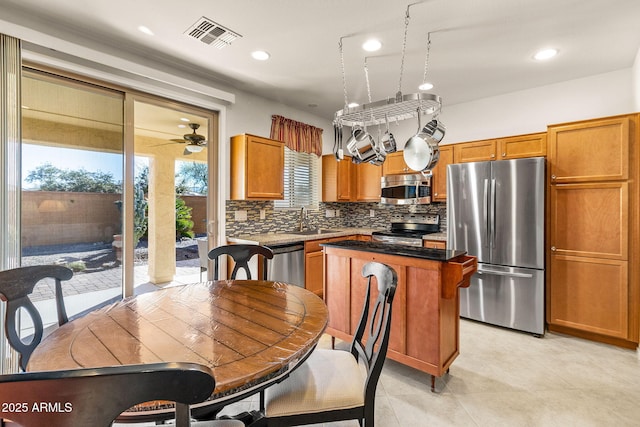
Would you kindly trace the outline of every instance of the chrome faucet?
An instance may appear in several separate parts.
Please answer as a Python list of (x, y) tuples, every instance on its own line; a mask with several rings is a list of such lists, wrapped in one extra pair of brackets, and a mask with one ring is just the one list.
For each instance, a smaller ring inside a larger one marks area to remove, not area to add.
[(307, 215), (306, 208), (303, 206), (302, 206), (300, 214), (300, 225), (299, 230), (300, 232), (304, 231), (304, 225), (307, 219)]

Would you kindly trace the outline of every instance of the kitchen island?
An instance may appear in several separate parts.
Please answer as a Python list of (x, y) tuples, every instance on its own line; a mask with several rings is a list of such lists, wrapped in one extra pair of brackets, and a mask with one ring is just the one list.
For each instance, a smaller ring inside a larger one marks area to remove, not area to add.
[[(361, 314), (366, 287), (366, 279), (360, 274), (365, 263), (375, 261), (387, 264), (397, 272), (398, 284), (393, 305), (390, 340), (387, 357), (431, 375), (431, 390), (435, 388), (435, 377), (440, 377), (447, 371), (459, 353), (459, 302), (458, 287), (469, 287), (469, 279), (477, 271), (477, 259), (461, 251), (421, 248), (370, 242), (342, 240), (323, 244), (324, 260), (324, 298), (329, 310), (329, 322), (326, 332), (333, 337), (347, 341), (351, 340)], [(372, 289), (372, 302), (377, 298), (377, 291)]]

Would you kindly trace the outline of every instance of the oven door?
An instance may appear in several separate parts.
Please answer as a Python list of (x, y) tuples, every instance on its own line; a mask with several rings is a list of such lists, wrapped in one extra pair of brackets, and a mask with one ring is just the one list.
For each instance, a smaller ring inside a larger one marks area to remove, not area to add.
[(409, 175), (391, 175), (382, 177), (381, 184), (381, 203), (399, 205), (404, 205), (427, 204), (431, 203), (431, 183), (430, 176), (424, 176), (420, 174), (411, 174)]

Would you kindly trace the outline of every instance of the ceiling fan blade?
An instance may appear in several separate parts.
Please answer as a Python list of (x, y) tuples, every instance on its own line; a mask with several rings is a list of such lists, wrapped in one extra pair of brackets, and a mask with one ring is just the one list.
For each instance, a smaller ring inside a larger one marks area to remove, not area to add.
[(186, 140), (182, 139), (170, 139), (170, 141), (178, 143), (186, 143)]

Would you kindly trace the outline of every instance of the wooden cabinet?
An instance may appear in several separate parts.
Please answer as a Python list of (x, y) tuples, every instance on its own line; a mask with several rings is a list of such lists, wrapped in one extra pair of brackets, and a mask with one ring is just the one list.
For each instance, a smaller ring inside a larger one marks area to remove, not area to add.
[(349, 156), (345, 156), (343, 160), (339, 161), (332, 155), (324, 155), (322, 158), (322, 202), (351, 201), (354, 197), (354, 181), (352, 177), (352, 167), (354, 166)]
[(284, 200), (284, 143), (266, 138), (247, 134), (231, 137), (230, 164), (230, 173), (231, 177), (230, 188), (230, 200)]
[(326, 155), (322, 157), (322, 202), (380, 201), (381, 188), (380, 181), (382, 171), (382, 167), (373, 165), (369, 163), (354, 164), (349, 156), (345, 156), (344, 160), (339, 161), (332, 155)]
[(547, 322), (551, 330), (627, 347), (636, 348), (638, 341), (640, 293), (638, 269), (629, 267), (638, 265), (639, 220), (638, 215), (638, 163), (637, 132), (638, 116), (631, 115), (552, 126), (548, 129), (548, 211), (547, 224), (549, 248), (547, 262)]
[(454, 155), (455, 163), (472, 162), (496, 160), (496, 142), (495, 138), (490, 140), (485, 140), (455, 144)]
[(432, 172), (432, 201), (437, 202), (445, 202), (447, 194), (446, 184), (447, 166), (448, 165), (454, 162), (454, 147), (451, 145), (439, 146), (440, 157), (438, 162), (431, 172)]
[(356, 240), (359, 236), (354, 235), (350, 236), (346, 236), (329, 238), (312, 240), (305, 241), (305, 247), (304, 251), (305, 255), (305, 288), (310, 291), (321, 297), (323, 296), (324, 281), (323, 278), (324, 265), (323, 250), (321, 244), (332, 241), (347, 240), (351, 239)]
[(415, 172), (408, 167), (404, 160), (403, 151), (399, 151), (392, 153), (388, 154), (382, 166), (382, 174), (386, 176), (387, 175), (402, 174), (411, 173)]
[(491, 139), (455, 144), (455, 163), (498, 160), (545, 156), (547, 155), (547, 133), (536, 133), (495, 139)]
[(497, 158), (503, 160), (532, 157), (547, 156), (547, 137), (546, 133), (537, 133), (535, 134), (523, 135), (505, 138), (501, 138), (497, 140)]
[(602, 119), (567, 125), (554, 126), (549, 128), (548, 135), (550, 143), (549, 152), (549, 176), (552, 183), (556, 184), (574, 182), (584, 182), (622, 180), (627, 180), (629, 176), (630, 158), (629, 154), (631, 137), (631, 121), (629, 117), (617, 117), (608, 119)]
[(360, 201), (379, 202), (381, 195), (381, 187), (382, 167), (367, 163), (363, 163), (355, 165), (355, 185), (356, 189), (355, 194), (355, 201)]
[(446, 243), (445, 241), (437, 240), (423, 240), (423, 247), (427, 248), (438, 249), (446, 249)]
[[(396, 271), (398, 282), (393, 304), (389, 350), (386, 357), (435, 376), (443, 375), (459, 353), (459, 307), (458, 286), (468, 286), (468, 281), (477, 268), (476, 258), (463, 256), (448, 262), (444, 262), (334, 247), (325, 247), (325, 301), (329, 310), (328, 334), (343, 340), (350, 341), (362, 310), (367, 281), (361, 274), (363, 265), (374, 260), (388, 265)], [(374, 289), (371, 296), (371, 301), (377, 294)]]

